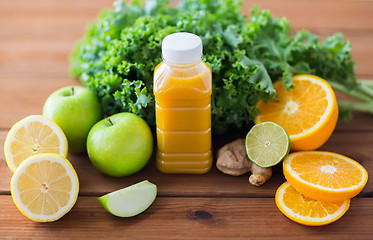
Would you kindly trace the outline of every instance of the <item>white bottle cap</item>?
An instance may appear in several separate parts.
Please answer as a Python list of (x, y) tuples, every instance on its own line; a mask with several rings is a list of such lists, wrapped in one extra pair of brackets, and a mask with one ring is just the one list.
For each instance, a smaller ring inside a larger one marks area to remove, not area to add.
[(162, 44), (162, 56), (165, 61), (170, 63), (177, 64), (187, 64), (196, 62), (202, 59), (202, 42), (201, 38), (194, 34), (185, 32), (181, 32), (179, 33), (174, 33), (167, 36), (163, 39)]

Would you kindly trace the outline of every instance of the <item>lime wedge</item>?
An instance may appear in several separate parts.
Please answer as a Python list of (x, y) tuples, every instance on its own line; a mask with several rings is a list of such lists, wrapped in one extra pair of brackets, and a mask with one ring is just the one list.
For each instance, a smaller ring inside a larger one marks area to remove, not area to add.
[(258, 124), (254, 125), (248, 133), (245, 141), (246, 151), (249, 159), (259, 166), (264, 168), (273, 166), (277, 164), (283, 160), (285, 156), (289, 153), (290, 145), (290, 140), (288, 135), (285, 129), (281, 126), (273, 122), (263, 122)]
[(139, 214), (144, 211), (152, 204), (156, 197), (157, 193), (157, 189), (156, 185), (146, 180), (130, 186), (110, 193), (100, 197), (98, 199), (102, 205), (107, 211), (116, 216), (121, 217), (131, 217)]

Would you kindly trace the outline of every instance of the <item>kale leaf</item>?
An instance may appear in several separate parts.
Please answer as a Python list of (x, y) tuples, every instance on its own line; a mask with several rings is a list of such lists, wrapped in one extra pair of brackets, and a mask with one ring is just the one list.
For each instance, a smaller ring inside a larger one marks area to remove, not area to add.
[(153, 71), (161, 61), (161, 41), (167, 35), (176, 32), (190, 32), (201, 36), (204, 48), (204, 60), (211, 66), (213, 78), (212, 113), (212, 128), (214, 134), (221, 134), (230, 130), (239, 129), (250, 124), (258, 113), (255, 104), (258, 99), (266, 101), (277, 96), (271, 82), (281, 79), (287, 88), (294, 87), (291, 78), (293, 74), (306, 73), (317, 75), (329, 81), (334, 82), (347, 89), (353, 89), (358, 86), (354, 73), (354, 63), (351, 59), (349, 42), (343, 40), (342, 34), (336, 34), (322, 41), (316, 35), (306, 31), (300, 31), (290, 35), (290, 23), (285, 18), (274, 18), (269, 11), (252, 8), (250, 18), (241, 13), (241, 1), (229, 0), (182, 0), (178, 8), (169, 7), (166, 0), (147, 0), (143, 6), (142, 1), (133, 1), (127, 5), (123, 0), (117, 0), (114, 4), (114, 9), (102, 11), (96, 21), (89, 25), (82, 40), (78, 42), (71, 56), (70, 74), (77, 78), (97, 93), (106, 115), (124, 111), (136, 113), (145, 119), (151, 126), (155, 125), (153, 85)]

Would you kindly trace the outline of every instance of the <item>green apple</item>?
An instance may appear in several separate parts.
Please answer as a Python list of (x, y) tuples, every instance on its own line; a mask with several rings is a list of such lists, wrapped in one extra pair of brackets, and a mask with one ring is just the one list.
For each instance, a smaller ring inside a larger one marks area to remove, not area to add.
[(89, 158), (95, 167), (103, 173), (110, 176), (121, 177), (131, 175), (141, 170), (147, 163), (151, 156), (153, 148), (153, 139), (151, 131), (147, 123), (140, 117), (132, 113), (125, 112), (127, 113), (118, 113), (100, 121), (93, 126), (88, 135), (87, 142), (87, 150)]
[(86, 151), (86, 140), (90, 129), (95, 123), (102, 119), (102, 109), (98, 98), (92, 91), (87, 88), (79, 86), (66, 86), (52, 93), (47, 99), (43, 108), (43, 115), (58, 124), (65, 134), (68, 141), (68, 146), (69, 152), (75, 153), (84, 152)]
[(157, 186), (146, 180), (130, 186), (113, 192), (100, 197), (98, 199), (102, 205), (107, 211), (116, 216), (123, 217), (131, 217), (139, 214), (146, 210), (154, 201), (156, 197), (157, 193)]

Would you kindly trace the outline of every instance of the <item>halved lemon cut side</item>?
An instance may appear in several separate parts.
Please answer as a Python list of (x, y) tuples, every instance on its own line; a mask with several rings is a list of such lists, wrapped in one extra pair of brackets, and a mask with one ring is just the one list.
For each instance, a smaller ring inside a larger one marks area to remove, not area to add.
[(64, 133), (57, 124), (43, 116), (39, 115), (31, 115), (17, 122), (9, 131), (5, 141), (4, 148), (5, 157), (9, 168), (14, 172), (15, 172), (17, 168), (24, 160), (33, 155), (40, 153), (55, 153), (65, 157), (67, 156), (68, 148), (67, 140)]
[(70, 211), (77, 199), (79, 188), (79, 183), (77, 175), (73, 167), (69, 161), (57, 154), (37, 154), (28, 158), (19, 165), (11, 180), (11, 193), (13, 200), (17, 207), (25, 216), (34, 221), (43, 222), (49, 222), (57, 220)]

